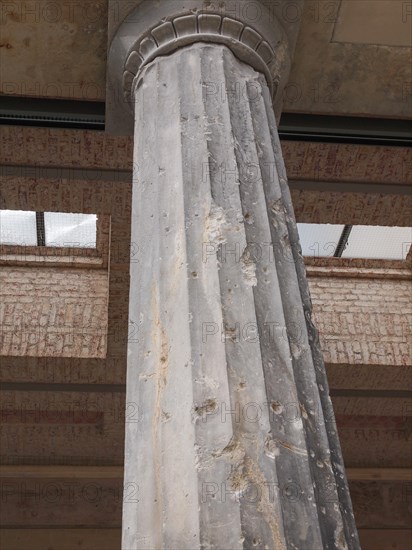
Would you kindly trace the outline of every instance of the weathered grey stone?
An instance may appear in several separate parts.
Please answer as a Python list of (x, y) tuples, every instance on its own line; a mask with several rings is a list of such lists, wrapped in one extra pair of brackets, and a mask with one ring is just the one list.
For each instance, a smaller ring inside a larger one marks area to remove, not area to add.
[[(132, 83), (135, 77), (143, 67), (161, 55), (167, 55), (180, 48), (198, 42), (224, 44), (230, 48), (240, 60), (244, 61), (266, 76), (271, 92), (276, 114), (280, 117), (283, 91), (291, 68), (291, 60), (296, 42), (299, 22), (292, 23), (279, 15), (287, 13), (286, 7), (291, 4), (292, 0), (284, 0), (280, 3), (276, 0), (256, 0), (252, 3), (245, 0), (220, 0), (216, 2), (209, 0), (135, 0), (119, 7), (118, 2), (112, 2), (109, 12), (118, 14), (116, 25), (110, 24), (110, 37), (117, 28), (109, 49), (107, 79), (106, 110), (106, 131), (115, 134), (133, 134), (133, 120), (131, 116), (133, 101)], [(302, 0), (293, 0), (295, 6), (302, 4)]]
[(125, 496), (123, 522), (123, 550), (162, 549), (357, 549), (359, 545), (317, 335), (311, 321), (311, 306), (276, 128), (270, 90), (264, 75), (237, 59), (227, 45), (196, 43), (150, 62), (134, 77), (135, 111), (135, 169), (132, 240), (139, 248), (139, 262), (131, 264), (130, 319), (138, 329), (129, 345), (127, 392), (128, 411), (139, 411), (126, 417)]

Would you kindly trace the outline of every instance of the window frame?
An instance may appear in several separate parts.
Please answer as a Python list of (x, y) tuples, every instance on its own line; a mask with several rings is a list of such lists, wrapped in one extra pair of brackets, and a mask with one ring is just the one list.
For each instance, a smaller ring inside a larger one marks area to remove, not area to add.
[[(58, 247), (42, 245), (20, 245), (0, 244), (0, 265), (28, 265), (32, 264), (39, 265), (43, 264), (49, 266), (57, 265), (79, 267), (93, 267), (106, 268), (108, 264), (110, 225), (110, 215), (95, 213), (91, 213), (97, 215), (96, 226), (96, 247), (68, 247), (62, 246)], [(36, 212), (36, 221), (37, 239), (39, 243), (39, 233), (38, 214), (43, 214), (40, 212)], [(45, 242), (45, 237), (43, 232), (43, 242)]]
[[(398, 268), (406, 263), (410, 262), (412, 251), (412, 241), (410, 244), (409, 250), (404, 258), (396, 258), (390, 259), (386, 258), (360, 257), (345, 257), (343, 255), (349, 243), (349, 240), (353, 230), (359, 226), (356, 224), (336, 224), (343, 225), (340, 237), (336, 244), (333, 255), (307, 255), (302, 252), (305, 263), (313, 265), (348, 265), (361, 267), (364, 265), (371, 266), (390, 267), (394, 266)], [(300, 241), (299, 224), (324, 225), (330, 225), (330, 224), (307, 222), (297, 222), (299, 237)], [(369, 227), (385, 227), (383, 226), (374, 226), (370, 225)]]

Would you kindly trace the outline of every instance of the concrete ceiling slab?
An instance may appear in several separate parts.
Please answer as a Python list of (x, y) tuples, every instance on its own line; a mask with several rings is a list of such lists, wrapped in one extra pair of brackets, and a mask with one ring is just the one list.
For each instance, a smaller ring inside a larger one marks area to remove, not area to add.
[[(403, 45), (412, 20), (410, 3), (400, 0), (306, 0), (304, 9), (288, 10), (283, 14), (283, 19), (302, 17), (302, 26), (290, 79), (284, 95), (284, 109), (289, 112), (395, 118), (410, 118), (412, 110), (412, 68), (409, 48)], [(108, 42), (129, 9), (139, 1), (113, 0), (57, 0), (53, 2), (39, 0), (35, 2), (2, 2), (0, 17), (0, 93), (11, 95), (97, 101), (104, 101), (106, 92), (106, 65)]]
[(335, 26), (333, 38), (333, 42), (342, 42), (408, 47), (412, 47), (412, 5), (404, 0), (364, 0), (360, 1), (342, 0), (337, 21)]
[[(410, 118), (412, 110), (412, 69), (410, 47), (381, 45), (385, 42), (394, 41), (392, 30), (383, 31), (382, 22), (390, 5), (393, 10), (391, 17), (398, 21), (398, 26), (404, 34), (403, 17), (412, 25), (412, 15), (406, 9), (411, 3), (394, 0), (342, 0), (306, 0), (302, 25), (289, 84), (285, 91), (284, 110), (290, 112), (397, 118)], [(373, 44), (357, 43), (363, 35), (363, 43), (373, 39)], [(338, 37), (348, 39), (343, 42), (336, 42)], [(388, 27), (391, 22), (390, 18), (385, 20)], [(363, 19), (358, 19), (361, 12)], [(400, 10), (400, 3), (404, 11)]]
[(107, 0), (89, 1), (58, 0), (53, 2), (39, 0), (35, 2), (2, 2), (0, 20), (0, 89), (3, 94), (37, 97), (50, 97), (62, 99), (103, 100), (105, 96), (105, 81), (107, 38)]

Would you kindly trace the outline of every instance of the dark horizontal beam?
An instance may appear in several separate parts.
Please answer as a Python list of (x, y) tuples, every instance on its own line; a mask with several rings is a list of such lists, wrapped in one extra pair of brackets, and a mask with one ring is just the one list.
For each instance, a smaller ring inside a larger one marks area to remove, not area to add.
[[(38, 392), (42, 391), (59, 392), (106, 393), (126, 393), (126, 384), (118, 384), (64, 383), (50, 383), (46, 382), (42, 383), (30, 382), (0, 382), (0, 391), (11, 391)], [(358, 389), (352, 389), (348, 387), (344, 389), (330, 389), (330, 397), (337, 397), (375, 398), (381, 399), (384, 398), (404, 399), (408, 399), (412, 398), (412, 391), (407, 389), (403, 390)]]
[(0, 382), (0, 391), (13, 391), (36, 392), (71, 392), (94, 393), (126, 393), (126, 384), (106, 384), (56, 383), (8, 382)]
[(101, 102), (75, 101), (12, 96), (0, 96), (0, 124), (4, 125), (27, 126), (76, 129), (93, 130), (97, 130), (104, 131), (105, 125), (105, 104)]
[(412, 120), (388, 119), (379, 118), (321, 115), (283, 113), (280, 123), (279, 131), (281, 139), (285, 140), (340, 143), (391, 146), (412, 146)]
[[(102, 181), (131, 183), (133, 174), (131, 170), (122, 170), (90, 168), (37, 166), (19, 165), (0, 165), (0, 178), (26, 177), (38, 179), (60, 179), (90, 181)], [(405, 195), (410, 196), (412, 193), (412, 189), (410, 185), (380, 183), (350, 182), (341, 182), (289, 179), (289, 187), (294, 190), (311, 191), (321, 191), (351, 193), (372, 193), (376, 194)]]
[(407, 389), (403, 390), (395, 389), (388, 390), (382, 389), (353, 389), (349, 388), (343, 389), (330, 389), (330, 397), (343, 397), (384, 399), (388, 398), (393, 399), (412, 399), (412, 391)]
[[(281, 118), (279, 130), (280, 138), (286, 140), (337, 143), (396, 146), (410, 146), (412, 138), (412, 121), (404, 120), (357, 117), (284, 113)], [(47, 98), (34, 98), (14, 96), (1, 96), (0, 105), (0, 124), (57, 128), (62, 128), (105, 131), (105, 102), (90, 102), (70, 100), (55, 100)]]
[(95, 182), (98, 181), (131, 183), (133, 175), (132, 170), (122, 170), (98, 168), (85, 168), (50, 166), (34, 165), (36, 166), (24, 165), (0, 165), (0, 178), (10, 178), (17, 177), (37, 179), (57, 179), (78, 180)]
[[(376, 183), (355, 182), (337, 181), (339, 182), (317, 180), (301, 180), (289, 179), (289, 187), (294, 190), (311, 191), (322, 191), (348, 193), (365, 193), (399, 195), (404, 195), (408, 196), (412, 195), (412, 188), (410, 184)], [(0, 167), (0, 176), (1, 174), (1, 165)]]
[[(124, 471), (123, 466), (88, 466), (66, 465), (57, 466), (45, 465), (0, 465), (0, 479), (85, 479), (89, 480), (94, 479), (123, 479)], [(346, 468), (347, 478), (353, 481), (399, 481), (403, 482), (412, 481), (412, 469), (406, 468)]]

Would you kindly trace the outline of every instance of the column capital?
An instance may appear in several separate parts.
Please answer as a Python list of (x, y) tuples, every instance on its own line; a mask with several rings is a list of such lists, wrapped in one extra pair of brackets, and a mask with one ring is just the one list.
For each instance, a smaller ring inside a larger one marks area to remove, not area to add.
[[(209, 0), (141, 0), (136, 2), (136, 6), (127, 14), (115, 31), (109, 51), (107, 83), (107, 130), (112, 133), (133, 134), (133, 87), (143, 68), (160, 56), (168, 55), (181, 48), (197, 42), (213, 43), (226, 45), (239, 59), (265, 75), (274, 103), (278, 100), (280, 93), (287, 81), (296, 32), (291, 32), (290, 20), (286, 25), (279, 20), (279, 14), (271, 0), (259, 0), (234, 2), (230, 0), (216, 2)], [(300, 16), (293, 27), (299, 26)], [(290, 0), (283, 0), (286, 5)]]

